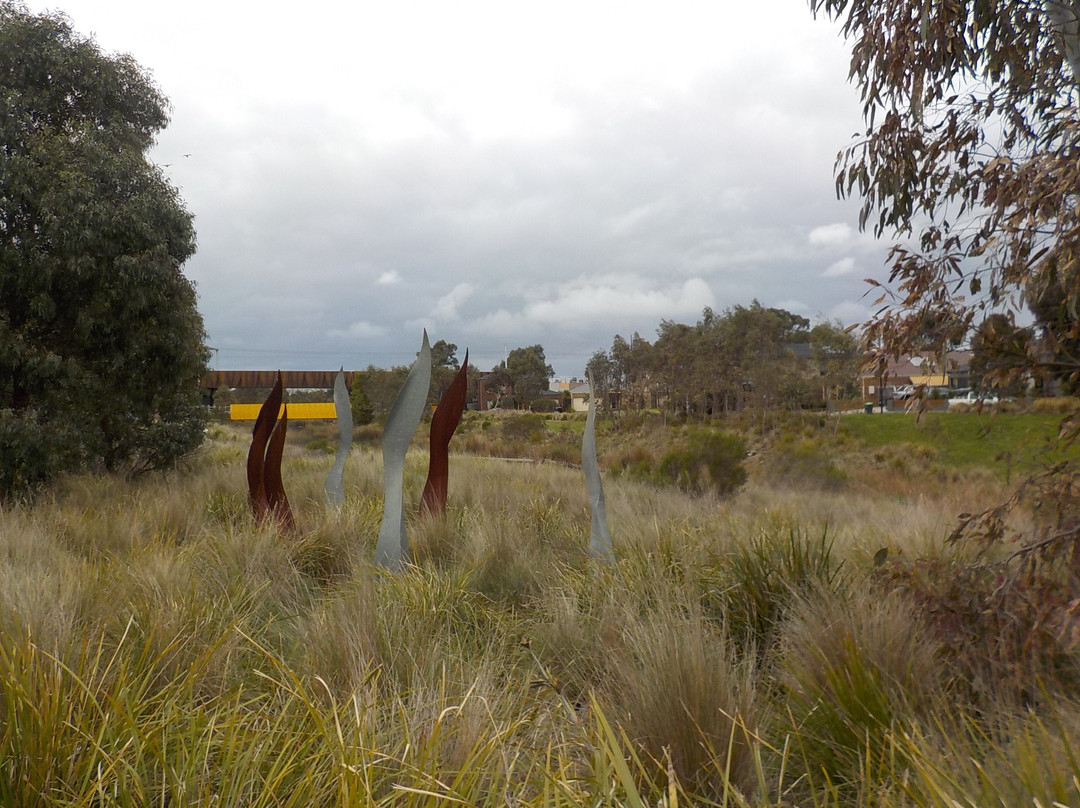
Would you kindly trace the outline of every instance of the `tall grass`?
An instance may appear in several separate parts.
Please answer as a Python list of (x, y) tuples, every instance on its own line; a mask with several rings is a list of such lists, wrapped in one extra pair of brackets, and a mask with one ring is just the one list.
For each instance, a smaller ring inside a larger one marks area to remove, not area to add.
[[(909, 497), (903, 474), (892, 491), (850, 486), (843, 491), (776, 489), (757, 473), (735, 497), (700, 496), (620, 478), (607, 481), (608, 512), (619, 560), (598, 566), (587, 559), (589, 509), (580, 471), (553, 464), (508, 463), (489, 457), (453, 456), (447, 520), (408, 517), (415, 562), (397, 576), (380, 572), (370, 563), (381, 514), (381, 467), (376, 452), (362, 447), (349, 456), (345, 505), (327, 509), (321, 496), (329, 456), (289, 446), (283, 474), (301, 527), (295, 535), (255, 525), (246, 511), (242, 440), (221, 429), (190, 469), (163, 479), (73, 478), (36, 503), (0, 512), (0, 804), (58, 806), (141, 805), (793, 805), (1074, 804), (1080, 771), (1073, 751), (1080, 727), (1073, 647), (1063, 632), (1039, 683), (1045, 698), (982, 697), (956, 672), (956, 655), (922, 601), (873, 560), (879, 549), (930, 574), (965, 561), (962, 549), (942, 549), (956, 503), (981, 494), (979, 477), (943, 481), (923, 497)], [(409, 457), (406, 501), (412, 514), (426, 468), (422, 452)]]

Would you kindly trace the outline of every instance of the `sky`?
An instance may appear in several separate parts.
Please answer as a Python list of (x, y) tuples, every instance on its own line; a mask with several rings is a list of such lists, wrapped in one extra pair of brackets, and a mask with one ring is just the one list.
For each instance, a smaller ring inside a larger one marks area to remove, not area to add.
[(564, 1), (408, 0), (289, 4), (188, 0), (183, 4), (124, 0), (30, 0), (32, 11), (63, 10), (78, 33), (92, 35), (106, 53), (129, 53), (150, 72), (172, 104), (171, 121), (151, 153), (195, 216), (199, 251), (183, 268), (196, 285), (215, 367), (222, 369), (355, 369), (410, 364), (426, 327), (431, 339), (453, 342), (482, 370), (499, 363), (508, 349), (540, 343), (558, 376), (581, 375), (591, 354), (636, 331), (651, 341), (661, 320), (696, 323), (706, 305), (718, 311), (757, 300), (810, 318), (852, 324), (867, 319), (873, 299), (863, 278), (883, 276), (887, 245), (857, 231), (858, 201), (835, 198), (835, 157), (864, 128), (857, 91), (847, 80), (850, 52), (834, 22), (813, 18), (805, 0)]

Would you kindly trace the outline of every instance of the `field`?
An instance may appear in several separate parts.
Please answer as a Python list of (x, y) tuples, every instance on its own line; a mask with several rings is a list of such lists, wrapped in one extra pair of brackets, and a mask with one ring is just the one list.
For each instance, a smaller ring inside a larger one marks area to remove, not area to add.
[[(1053, 568), (1001, 587), (1008, 549), (947, 542), (960, 514), (995, 505), (1061, 422), (1053, 416), (950, 414), (916, 423), (907, 415), (730, 422), (749, 448), (746, 484), (730, 495), (645, 473), (670, 447), (697, 440), (718, 425), (670, 425), (646, 417), (605, 424), (598, 438), (617, 562), (605, 566), (588, 560), (589, 506), (574, 451), (581, 438), (577, 422), (515, 416), (466, 419), (453, 447), (447, 520), (407, 519), (415, 564), (399, 575), (382, 573), (370, 564), (383, 505), (377, 429), (361, 430), (346, 469), (347, 500), (340, 510), (322, 503), (330, 430), (311, 424), (290, 434), (283, 476), (299, 525), (295, 535), (251, 522), (244, 485), (247, 430), (215, 424), (202, 451), (183, 470), (164, 478), (73, 477), (35, 503), (0, 513), (0, 804), (21, 806), (696, 805), (767, 806), (1080, 805), (1080, 626), (1071, 581)], [(406, 511), (414, 515), (427, 464), (419, 432), (406, 469)], [(1021, 509), (1011, 518), (1019, 531), (1040, 517)]]

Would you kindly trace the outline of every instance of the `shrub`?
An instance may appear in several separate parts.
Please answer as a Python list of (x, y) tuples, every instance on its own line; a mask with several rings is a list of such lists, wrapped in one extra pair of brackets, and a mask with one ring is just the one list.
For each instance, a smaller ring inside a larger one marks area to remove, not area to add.
[(536, 440), (543, 436), (546, 426), (546, 419), (540, 414), (513, 414), (501, 421), (500, 428), (502, 438), (509, 441), (517, 441)]
[(805, 438), (797, 441), (785, 441), (775, 448), (768, 458), (768, 474), (776, 483), (803, 488), (809, 487), (821, 490), (839, 490), (847, 484), (847, 476), (843, 470), (835, 464), (828, 451), (813, 439)]
[(688, 615), (670, 606), (631, 622), (625, 629), (627, 646), (608, 684), (607, 699), (617, 707), (623, 729), (645, 750), (644, 768), (654, 767), (655, 779), (661, 779), (667, 762), (681, 783), (692, 785), (695, 793), (717, 800), (732, 786), (745, 795), (755, 790), (754, 771), (748, 737), (755, 730), (761, 710), (755, 698), (753, 661), (739, 659), (722, 636), (693, 608)]
[(1041, 398), (1036, 398), (1031, 405), (1031, 411), (1035, 413), (1064, 414), (1068, 414), (1080, 410), (1080, 399), (1073, 397), (1045, 397)]
[(369, 397), (362, 387), (359, 378), (354, 383), (353, 387), (349, 394), (350, 408), (354, 424), (360, 426), (370, 424), (374, 419), (374, 407)]
[(773, 645), (777, 629), (795, 599), (815, 591), (839, 591), (842, 584), (842, 563), (835, 560), (832, 554), (833, 543), (825, 529), (818, 540), (812, 540), (800, 529), (792, 527), (786, 533), (764, 531), (717, 559), (714, 567), (703, 576), (705, 587), (704, 603), (708, 612), (723, 619), (732, 638), (741, 648), (756, 649), (762, 654)]
[(711, 490), (722, 495), (732, 493), (745, 483), (747, 476), (743, 463), (746, 456), (745, 443), (737, 436), (727, 432), (708, 430), (698, 430), (688, 434), (685, 445), (671, 450), (664, 455), (655, 471), (655, 479), (662, 483), (673, 484), (684, 490), (699, 493)]
[(908, 602), (897, 596), (883, 597), (867, 588), (843, 598), (828, 594), (813, 595), (799, 600), (783, 630), (778, 676), (786, 692), (789, 717), (800, 738), (798, 752), (807, 773), (824, 773), (831, 785), (845, 791), (856, 783), (865, 788), (871, 779), (888, 779), (890, 770), (903, 769), (902, 761), (888, 760), (893, 731), (903, 731), (932, 713), (944, 691), (938, 673), (937, 655), (940, 650)]
[(1074, 583), (1067, 574), (1057, 574), (1052, 570), (1028, 570), (1019, 575), (1007, 576), (1004, 568), (977, 562), (942, 559), (926, 559), (913, 562), (898, 560), (887, 564), (877, 571), (877, 580), (887, 588), (905, 591), (913, 600), (946, 650), (949, 667), (974, 703), (1001, 701), (1024, 705), (1041, 700), (1043, 689), (1075, 689), (1080, 680), (1076, 651), (1079, 633)]

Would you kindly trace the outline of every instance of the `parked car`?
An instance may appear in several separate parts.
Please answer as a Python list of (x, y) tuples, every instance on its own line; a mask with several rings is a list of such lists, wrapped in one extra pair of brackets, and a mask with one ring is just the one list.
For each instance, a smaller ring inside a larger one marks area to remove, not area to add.
[(901, 385), (893, 387), (892, 399), (902, 401), (911, 398), (914, 394), (914, 386), (909, 384), (905, 385)]
[(950, 408), (956, 404), (989, 406), (998, 404), (1000, 400), (998, 395), (993, 393), (984, 393), (973, 390), (969, 390), (966, 394), (956, 397), (950, 397), (947, 402)]

